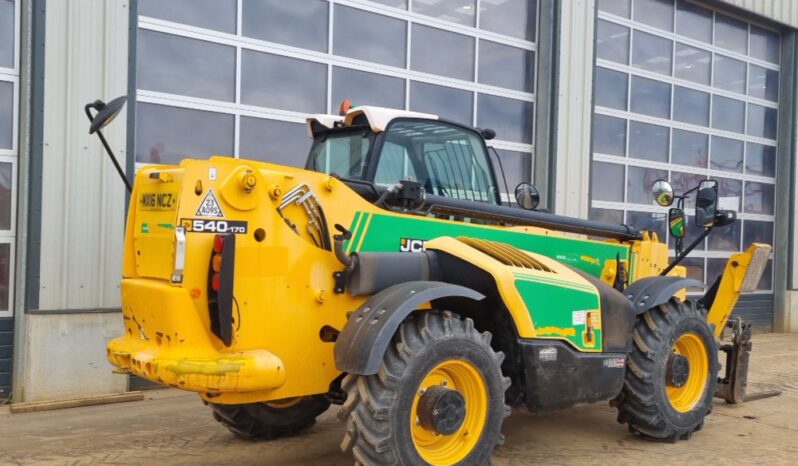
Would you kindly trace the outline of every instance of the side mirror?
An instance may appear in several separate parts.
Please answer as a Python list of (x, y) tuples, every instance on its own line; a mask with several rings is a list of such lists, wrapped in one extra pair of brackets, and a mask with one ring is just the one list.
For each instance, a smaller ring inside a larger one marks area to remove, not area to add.
[(87, 105), (87, 113), (89, 108), (94, 108), (98, 113), (91, 118), (91, 124), (89, 133), (92, 134), (102, 129), (112, 122), (118, 115), (120, 113), (126, 102), (127, 98), (126, 96), (120, 96), (107, 103), (105, 103), (99, 100), (91, 104)]
[(682, 209), (676, 208), (671, 208), (668, 214), (669, 230), (672, 237), (679, 238), (683, 238), (685, 235), (685, 213)]
[(517, 204), (524, 209), (528, 210), (532, 210), (536, 208), (540, 201), (540, 194), (536, 187), (530, 183), (524, 182), (518, 184), (515, 190), (515, 196)]
[(674, 191), (672, 186), (667, 180), (656, 180), (652, 187), (652, 194), (655, 201), (658, 205), (665, 207), (669, 206), (673, 203), (674, 197)]
[(714, 180), (704, 180), (699, 185), (696, 200), (696, 214), (695, 216), (696, 224), (708, 228), (714, 226), (718, 200), (718, 182)]

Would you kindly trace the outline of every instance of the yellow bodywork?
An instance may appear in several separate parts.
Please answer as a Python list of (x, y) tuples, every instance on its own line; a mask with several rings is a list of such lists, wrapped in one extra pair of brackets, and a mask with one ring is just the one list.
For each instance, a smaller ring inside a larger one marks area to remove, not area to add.
[[(333, 342), (320, 338), (320, 329), (327, 326), (340, 330), (346, 321), (346, 312), (355, 310), (366, 298), (334, 293), (333, 273), (343, 268), (331, 252), (312, 245), (313, 234), (302, 227), (294, 230), (275, 212), (285, 193), (304, 182), (324, 207), (327, 223), (348, 225), (357, 212), (379, 212), (384, 215), (400, 215), (377, 208), (332, 176), (288, 167), (215, 156), (207, 161), (184, 160), (180, 166), (149, 166), (139, 170), (131, 197), (126, 234), (121, 287), (125, 333), (108, 344), (108, 360), (120, 369), (171, 386), (200, 393), (206, 400), (229, 404), (278, 400), (327, 392), (339, 374), (333, 358)], [(177, 226), (192, 228), (192, 220), (202, 216), (197, 214), (210, 190), (225, 217), (247, 222), (247, 234), (236, 235), (234, 330), (230, 347), (211, 333), (207, 299), (209, 263), (214, 235), (195, 231), (187, 233), (184, 267), (177, 271)], [(461, 257), (491, 273), (522, 338), (562, 338), (569, 335), (569, 329), (536, 327), (513, 282), (514, 270), (453, 238), (441, 237), (426, 245)], [(631, 264), (625, 264), (632, 280), (659, 273), (667, 264), (667, 246), (650, 237), (631, 243)], [(710, 312), (711, 320), (723, 321), (736, 300), (739, 290), (737, 274), (745, 259), (739, 256), (737, 268), (727, 269), (719, 298)], [(585, 279), (552, 258), (530, 253), (530, 257), (557, 271), (561, 278), (583, 288), (590, 286)], [(286, 217), (303, 226), (304, 210), (296, 205), (285, 208)], [(601, 279), (612, 285), (616, 268), (607, 261)], [(561, 235), (532, 227), (504, 227), (512, 230)], [(600, 312), (587, 318), (601, 326)], [(678, 266), (672, 274), (684, 276), (684, 269)], [(523, 269), (528, 276), (536, 271)]]

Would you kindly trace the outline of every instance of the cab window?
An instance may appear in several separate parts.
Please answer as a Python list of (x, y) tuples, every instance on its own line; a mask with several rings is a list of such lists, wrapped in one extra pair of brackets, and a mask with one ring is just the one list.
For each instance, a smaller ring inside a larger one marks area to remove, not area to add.
[(388, 127), (379, 158), (374, 180), (376, 184), (386, 186), (403, 179), (415, 181), (421, 183), (429, 193), (440, 196), (496, 204), (497, 198), (487, 154), (481, 138), (472, 132), (447, 123), (427, 120), (401, 120), (393, 123)]

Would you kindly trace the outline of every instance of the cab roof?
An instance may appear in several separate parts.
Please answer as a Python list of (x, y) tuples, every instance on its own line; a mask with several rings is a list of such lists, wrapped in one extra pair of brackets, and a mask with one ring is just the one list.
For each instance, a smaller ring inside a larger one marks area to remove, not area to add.
[(324, 114), (309, 115), (306, 119), (307, 130), (309, 138), (314, 138), (314, 127), (316, 131), (324, 128), (331, 129), (337, 125), (342, 126), (352, 126), (356, 117), (364, 115), (372, 131), (377, 132), (383, 132), (390, 122), (398, 118), (410, 118), (436, 120), (440, 119), (437, 115), (424, 113), (372, 106), (359, 106), (354, 108), (349, 109), (344, 116)]

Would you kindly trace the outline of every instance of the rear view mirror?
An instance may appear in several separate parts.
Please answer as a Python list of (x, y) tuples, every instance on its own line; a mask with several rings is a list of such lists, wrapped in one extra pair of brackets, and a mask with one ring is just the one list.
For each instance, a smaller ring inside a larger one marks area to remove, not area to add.
[(695, 215), (696, 224), (705, 228), (711, 228), (714, 224), (717, 210), (718, 196), (718, 182), (714, 180), (704, 180), (699, 185), (696, 200), (696, 217)]
[(89, 106), (98, 111), (92, 118), (89, 134), (93, 134), (102, 129), (112, 122), (118, 115), (126, 102), (127, 96), (120, 96), (107, 103), (98, 100)]
[(678, 208), (671, 208), (668, 213), (669, 229), (671, 236), (678, 238), (683, 238), (685, 235), (685, 214), (683, 210)]
[(673, 203), (674, 197), (674, 191), (672, 186), (667, 180), (656, 180), (652, 187), (652, 194), (655, 201), (658, 205), (665, 207), (669, 206)]
[(515, 196), (517, 204), (524, 209), (528, 210), (532, 210), (536, 208), (540, 201), (540, 196), (536, 187), (530, 183), (524, 182), (518, 184), (515, 190)]

